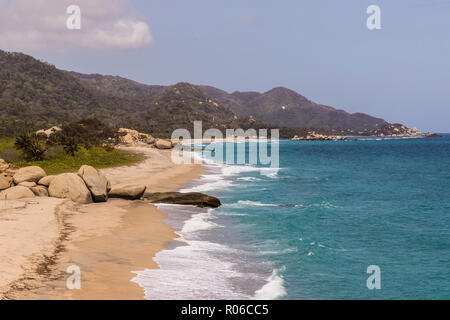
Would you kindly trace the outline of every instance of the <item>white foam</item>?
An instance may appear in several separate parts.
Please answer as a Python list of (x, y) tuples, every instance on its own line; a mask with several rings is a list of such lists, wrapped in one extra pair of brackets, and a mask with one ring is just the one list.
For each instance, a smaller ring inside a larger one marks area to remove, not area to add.
[(181, 231), (181, 233), (185, 234), (186, 233), (190, 233), (204, 230), (208, 230), (213, 229), (219, 227), (219, 225), (211, 221), (210, 222), (211, 217), (211, 213), (212, 209), (211, 209), (206, 212), (196, 214), (191, 217), (191, 219), (187, 220), (184, 225)]
[(240, 200), (236, 203), (232, 204), (224, 205), (225, 207), (236, 208), (255, 207), (275, 207), (279, 205), (275, 204), (268, 204), (262, 203), (258, 201), (242, 200)]
[(260, 181), (262, 180), (254, 177), (241, 177), (236, 180), (247, 181)]
[(267, 283), (260, 289), (255, 292), (253, 299), (258, 300), (272, 300), (279, 299), (283, 297), (287, 294), (284, 285), (284, 281), (283, 277), (278, 274), (279, 272), (284, 270), (286, 268), (283, 268), (279, 270), (273, 270), (272, 275), (267, 279)]
[(206, 241), (192, 242), (188, 241), (186, 246), (181, 246), (171, 250), (165, 250), (158, 253), (155, 259), (160, 267), (160, 269), (149, 269), (135, 272), (137, 276), (131, 280), (137, 283), (145, 289), (145, 297), (150, 300), (171, 299), (183, 300), (196, 299), (250, 299), (245, 293), (237, 292), (230, 281), (233, 278), (243, 276), (235, 268), (233, 264), (217, 258), (210, 254), (210, 250), (214, 250), (214, 245)]

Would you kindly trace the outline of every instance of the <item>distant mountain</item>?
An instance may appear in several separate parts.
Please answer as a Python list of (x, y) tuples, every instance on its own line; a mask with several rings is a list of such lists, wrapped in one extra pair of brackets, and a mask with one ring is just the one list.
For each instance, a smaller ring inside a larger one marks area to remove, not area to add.
[(294, 91), (284, 88), (275, 88), (265, 93), (251, 92), (235, 92), (230, 94), (225, 91), (209, 86), (196, 86), (186, 83), (180, 83), (173, 86), (147, 85), (117, 76), (90, 75), (60, 70), (54, 66), (21, 53), (8, 53), (0, 50), (0, 135), (13, 135), (25, 131), (45, 128), (71, 121), (76, 121), (89, 117), (96, 117), (113, 126), (133, 128), (156, 135), (169, 136), (174, 129), (185, 128), (192, 130), (192, 121), (201, 119), (205, 128), (269, 128), (277, 127), (282, 129), (282, 135), (287, 137), (302, 133), (307, 128), (330, 130), (336, 129), (371, 130), (387, 122), (364, 114), (350, 114), (344, 111), (314, 103)]
[(254, 125), (258, 126), (267, 126), (246, 116), (240, 116), (224, 106), (217, 100), (190, 84), (182, 83), (170, 87), (145, 85), (119, 77), (95, 75), (86, 75), (59, 70), (54, 66), (21, 53), (8, 53), (0, 50), (0, 135), (15, 135), (25, 131), (41, 129), (89, 117), (95, 117), (112, 126), (133, 128), (159, 136), (169, 136), (174, 129), (185, 128), (192, 130), (194, 120), (203, 120), (204, 128), (247, 128)]
[(303, 128), (319, 128), (342, 129), (349, 129), (359, 131), (368, 130), (372, 130), (386, 123), (385, 120), (377, 118), (361, 113), (350, 114), (342, 110), (338, 110), (332, 107), (318, 104), (311, 101), (292, 90), (281, 87), (275, 88), (263, 94), (255, 92), (235, 92), (230, 95), (225, 95), (224, 92), (214, 90), (208, 87), (202, 87), (207, 93), (216, 98), (236, 113), (251, 116), (276, 126), (282, 127)]

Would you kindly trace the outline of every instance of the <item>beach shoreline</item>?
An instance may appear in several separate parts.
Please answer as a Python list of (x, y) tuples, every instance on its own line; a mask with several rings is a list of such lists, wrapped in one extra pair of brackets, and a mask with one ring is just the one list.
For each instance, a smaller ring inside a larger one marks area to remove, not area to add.
[[(70, 201), (58, 199), (53, 200), (36, 198), (32, 200), (21, 200), (8, 204), (9, 208), (0, 208), (0, 219), (5, 220), (0, 230), (0, 255), (2, 263), (0, 267), (0, 297), (4, 299), (74, 299), (78, 300), (97, 299), (103, 300), (116, 299), (144, 299), (144, 290), (135, 282), (131, 282), (135, 275), (134, 271), (159, 267), (153, 259), (158, 252), (167, 248), (167, 244), (177, 237), (173, 229), (163, 222), (167, 218), (167, 214), (158, 210), (155, 206), (143, 201), (131, 201), (112, 199), (105, 203), (96, 203), (85, 205), (77, 205)], [(201, 176), (204, 168), (198, 164), (174, 164), (171, 160), (171, 151), (140, 147), (128, 147), (127, 150), (146, 154), (146, 160), (136, 165), (101, 170), (108, 178), (113, 186), (136, 184), (143, 184), (147, 186), (147, 192), (165, 192), (179, 190), (181, 186)], [(68, 289), (66, 283), (71, 274), (67, 273), (67, 267), (78, 267), (81, 272), (81, 289)], [(44, 222), (36, 225), (29, 221), (44, 218)], [(8, 257), (13, 252), (22, 259)], [(15, 233), (14, 241), (10, 241), (12, 231)], [(8, 248), (12, 242), (15, 248)], [(34, 243), (33, 246), (23, 244)]]

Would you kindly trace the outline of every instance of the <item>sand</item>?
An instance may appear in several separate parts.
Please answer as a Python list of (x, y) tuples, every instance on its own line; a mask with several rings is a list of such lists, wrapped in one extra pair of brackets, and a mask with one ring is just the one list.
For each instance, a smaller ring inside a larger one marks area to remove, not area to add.
[[(166, 214), (157, 210), (155, 206), (139, 201), (129, 201), (111, 198), (107, 203), (98, 203), (86, 205), (77, 205), (70, 201), (50, 198), (37, 198), (29, 200), (0, 201), (0, 233), (0, 299), (143, 299), (145, 290), (131, 280), (135, 275), (134, 271), (158, 267), (153, 259), (156, 253), (166, 248), (167, 244), (176, 237), (175, 232), (162, 221), (167, 218)], [(147, 159), (138, 165), (132, 166), (106, 169), (102, 170), (113, 185), (146, 184), (148, 192), (159, 192), (174, 191), (193, 179), (200, 177), (203, 171), (202, 166), (184, 164), (176, 165), (170, 161), (170, 151), (136, 147), (126, 149), (147, 154)], [(66, 283), (71, 274), (66, 272), (69, 266), (76, 266), (81, 272), (81, 289), (68, 289)]]

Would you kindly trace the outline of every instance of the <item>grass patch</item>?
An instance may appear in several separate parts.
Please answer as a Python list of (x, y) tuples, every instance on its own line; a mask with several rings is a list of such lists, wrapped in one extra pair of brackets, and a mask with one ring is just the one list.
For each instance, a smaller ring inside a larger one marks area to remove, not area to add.
[(39, 166), (45, 170), (47, 174), (51, 175), (69, 172), (75, 172), (83, 165), (89, 165), (98, 169), (128, 165), (131, 165), (142, 161), (146, 158), (144, 155), (116, 149), (107, 150), (99, 147), (93, 147), (88, 150), (84, 148), (80, 148), (80, 151), (76, 153), (75, 158), (69, 155), (63, 154), (49, 160), (28, 162), (20, 159), (20, 152), (14, 149), (14, 138), (0, 138), (0, 158), (7, 153), (8, 156), (6, 160), (20, 167), (33, 166)]

